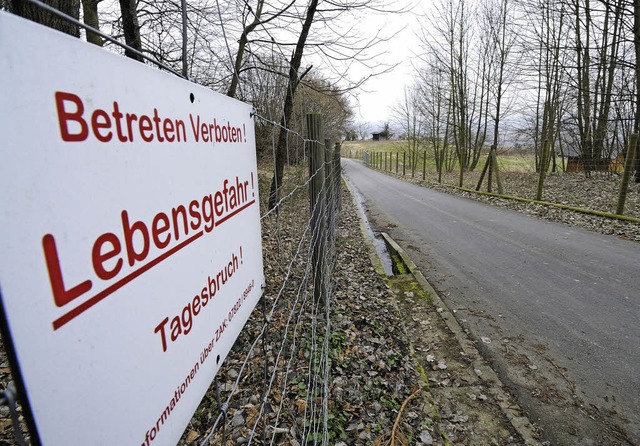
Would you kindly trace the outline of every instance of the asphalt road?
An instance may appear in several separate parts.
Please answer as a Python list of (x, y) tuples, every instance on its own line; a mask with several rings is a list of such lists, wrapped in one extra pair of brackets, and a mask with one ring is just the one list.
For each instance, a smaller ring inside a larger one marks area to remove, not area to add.
[(478, 342), (481, 349), (517, 396), (519, 403), (528, 411), (530, 418), (544, 429), (544, 436), (555, 444), (640, 444), (640, 244), (538, 219), (509, 210), (423, 188), (372, 170), (355, 161), (344, 159), (344, 175), (363, 197), (369, 218), (375, 229), (388, 232), (411, 256), (462, 324)]

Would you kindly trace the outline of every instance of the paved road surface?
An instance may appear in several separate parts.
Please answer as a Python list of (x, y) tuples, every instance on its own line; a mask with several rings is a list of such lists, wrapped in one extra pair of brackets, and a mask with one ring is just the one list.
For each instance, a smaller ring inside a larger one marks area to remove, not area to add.
[(364, 198), (369, 217), (376, 229), (386, 231), (408, 251), (424, 274), (430, 279), (464, 327), (469, 330), (505, 381), (516, 390), (520, 404), (528, 410), (532, 421), (539, 423), (553, 444), (640, 444), (640, 244), (541, 220), (508, 210), (422, 188), (372, 170), (353, 160), (343, 160), (345, 175)]

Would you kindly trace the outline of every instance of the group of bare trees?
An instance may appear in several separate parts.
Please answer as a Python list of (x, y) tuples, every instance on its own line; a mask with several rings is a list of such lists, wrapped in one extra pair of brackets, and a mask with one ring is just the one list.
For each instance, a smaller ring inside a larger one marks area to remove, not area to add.
[[(275, 155), (275, 168), (269, 203), (270, 207), (276, 206), (279, 186), (282, 182), (285, 163), (296, 143), (291, 133), (303, 133), (301, 116), (306, 112), (322, 112), (336, 141), (343, 136), (352, 114), (345, 94), (385, 67), (374, 67), (376, 45), (383, 40), (379, 35), (368, 39), (358, 27), (367, 13), (379, 13), (385, 9), (384, 0), (215, 0), (75, 0), (71, 1), (45, 0), (43, 2), (129, 45), (123, 50), (97, 35), (52, 15), (26, 0), (1, 0), (0, 7), (30, 19), (124, 54), (141, 62), (156, 61), (189, 79), (225, 94), (253, 104), (258, 115), (266, 119), (256, 121), (259, 151)], [(370, 74), (357, 79), (348, 76), (353, 63), (371, 66)], [(274, 127), (279, 128), (274, 139)]]
[[(423, 20), (422, 61), (415, 80), (398, 107), (404, 133), (408, 136), (411, 154), (428, 146), (433, 152), (439, 171), (459, 168), (461, 184), (465, 172), (477, 168), (483, 148), (490, 148), (489, 171), (499, 147), (513, 144), (517, 133), (523, 145), (534, 148), (540, 170), (544, 146), (550, 149), (544, 168), (562, 169), (568, 157), (579, 158), (587, 174), (607, 168), (612, 159), (627, 152), (631, 133), (640, 130), (638, 58), (640, 54), (640, 0), (437, 0), (428, 18)], [(350, 114), (345, 92), (367, 79), (348, 79), (354, 61), (371, 68), (370, 76), (386, 69), (374, 62), (376, 44), (383, 40), (379, 35), (356, 28), (367, 15), (387, 9), (385, 0), (171, 0), (48, 0), (44, 2), (128, 44), (123, 53), (136, 60), (153, 59), (198, 83), (253, 104), (258, 114), (281, 126), (275, 137), (258, 121), (259, 149), (265, 152), (274, 143), (275, 166), (269, 206), (275, 206), (289, 149), (295, 146), (288, 128), (302, 133), (299, 109), (323, 111), (332, 121), (331, 127), (345, 134)], [(95, 43), (122, 51), (92, 32), (86, 32), (24, 0), (0, 0), (3, 8)], [(640, 168), (636, 168), (636, 181), (640, 181)]]
[[(441, 0), (433, 5), (433, 12), (423, 28), (422, 43), (422, 63), (418, 70), (412, 94), (407, 96), (399, 108), (407, 127), (421, 128), (421, 135), (404, 128), (408, 135), (415, 135), (425, 147), (432, 149), (439, 170), (459, 168), (461, 185), (464, 172), (476, 168), (483, 148), (489, 148), (489, 164), (498, 147), (512, 146), (517, 142), (535, 149), (538, 168), (564, 169), (560, 163), (570, 158), (578, 160), (588, 176), (594, 171), (607, 170), (616, 156), (627, 154), (631, 134), (639, 130), (639, 74), (637, 61), (640, 56), (640, 2), (636, 0)], [(550, 154), (542, 167), (542, 153), (546, 144)], [(405, 118), (418, 115), (420, 124), (413, 124)], [(636, 166), (636, 182), (640, 182), (640, 166)]]

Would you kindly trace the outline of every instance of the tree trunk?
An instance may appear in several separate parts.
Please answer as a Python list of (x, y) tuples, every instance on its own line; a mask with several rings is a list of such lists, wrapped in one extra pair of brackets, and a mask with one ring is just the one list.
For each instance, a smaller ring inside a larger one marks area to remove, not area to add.
[[(126, 45), (142, 53), (141, 39), (136, 7), (137, 3), (136, 0), (119, 0), (122, 17), (122, 22), (125, 40)], [(141, 56), (128, 49), (125, 49), (125, 55), (128, 57), (143, 63), (144, 60)]]
[[(601, 67), (603, 79), (602, 83), (605, 84), (602, 88), (599, 113), (593, 138), (593, 153), (595, 165), (599, 170), (605, 157), (607, 162), (610, 158), (609, 155), (605, 156), (605, 142), (612, 100), (612, 94), (615, 72), (617, 65), (620, 36), (619, 36), (621, 21), (621, 5), (619, 0), (615, 6), (612, 40), (609, 44), (605, 34), (603, 45)], [(605, 20), (605, 31), (610, 28)], [(610, 53), (607, 58), (607, 49), (610, 49)]]
[[(634, 41), (636, 61), (635, 67), (636, 85), (636, 113), (634, 125), (634, 133), (640, 133), (640, 0), (634, 0)], [(636, 144), (636, 163), (635, 182), (640, 184), (640, 144)]]
[[(48, 11), (43, 9), (36, 5), (29, 3), (24, 0), (11, 0), (11, 8), (14, 13), (29, 20), (33, 21), (76, 37), (80, 37), (79, 27)], [(77, 20), (79, 20), (80, 0), (43, 0), (44, 3)]]
[[(83, 19), (85, 24), (95, 29), (99, 29), (98, 6), (99, 0), (82, 0), (83, 12)], [(103, 45), (102, 39), (98, 34), (91, 32), (87, 30), (87, 41), (91, 43), (99, 46)]]
[(313, 21), (318, 4), (318, 0), (311, 0), (307, 10), (306, 17), (291, 60), (288, 82), (283, 110), (283, 114), (280, 123), (281, 126), (276, 151), (275, 170), (271, 185), (269, 197), (268, 208), (270, 210), (274, 209), (278, 203), (279, 190), (282, 184), (284, 171), (284, 165), (286, 158), (288, 131), (288, 127), (293, 110), (295, 92), (302, 78), (298, 72), (300, 67), (304, 49), (311, 25)]
[(231, 97), (235, 97), (239, 79), (239, 74), (242, 64), (246, 47), (248, 43), (248, 36), (260, 23), (264, 1), (265, 0), (259, 0), (257, 3), (253, 21), (243, 29), (238, 44), (238, 48), (234, 65), (234, 72), (232, 78), (231, 83), (227, 92), (227, 96)]

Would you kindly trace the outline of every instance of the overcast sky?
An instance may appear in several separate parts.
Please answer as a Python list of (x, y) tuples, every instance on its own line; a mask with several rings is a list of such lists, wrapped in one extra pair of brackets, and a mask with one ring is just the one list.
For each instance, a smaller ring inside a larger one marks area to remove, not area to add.
[[(384, 58), (389, 64), (399, 64), (390, 72), (370, 79), (355, 95), (358, 102), (356, 106), (356, 121), (374, 124), (393, 120), (392, 108), (404, 96), (404, 88), (412, 83), (414, 69), (411, 62), (416, 63), (416, 54), (420, 52), (419, 40), (416, 35), (420, 21), (419, 16), (422, 12), (423, 6), (412, 8), (412, 12), (401, 14), (389, 14), (372, 17), (369, 29), (382, 28), (387, 33), (391, 33), (401, 30), (391, 41), (383, 44), (386, 51)], [(417, 3), (411, 0), (398, 0), (393, 3), (394, 8)]]

